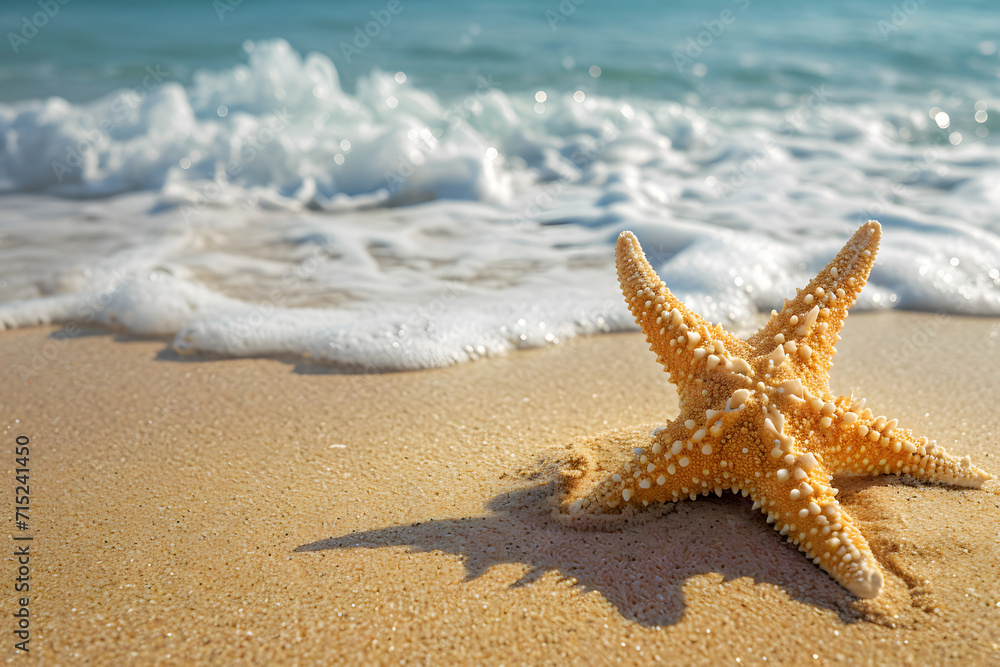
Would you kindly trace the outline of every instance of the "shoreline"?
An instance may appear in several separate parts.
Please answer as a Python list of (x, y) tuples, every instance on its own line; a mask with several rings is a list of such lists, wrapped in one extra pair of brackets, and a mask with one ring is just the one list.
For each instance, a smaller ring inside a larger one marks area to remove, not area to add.
[[(985, 663), (1000, 656), (1000, 587), (995, 572), (1000, 499), (996, 480), (976, 491), (906, 482), (897, 478), (835, 479), (841, 500), (862, 527), (888, 579), (876, 600), (858, 601), (789, 545), (741, 498), (700, 499), (623, 520), (614, 529), (580, 530), (552, 520), (543, 457), (577, 438), (621, 426), (668, 420), (677, 414), (677, 396), (637, 333), (602, 335), (437, 370), (357, 376), (287, 360), (178, 358), (163, 340), (139, 340), (109, 332), (89, 332), (66, 343), (29, 384), (10, 371), (0, 394), (6, 441), (24, 432), (33, 442), (31, 659), (68, 663), (323, 662), (335, 658), (379, 664), (422, 662), (601, 663), (658, 661), (706, 664), (740, 657), (742, 664), (829, 663), (885, 662), (921, 664), (929, 654), (950, 662)], [(1000, 418), (991, 401), (1000, 391), (994, 360), (1000, 357), (1000, 319), (894, 312), (854, 314), (846, 323), (831, 376), (834, 395), (855, 390), (871, 407), (1000, 477)], [(0, 365), (8, 369), (44, 347), (56, 326), (0, 332)], [(12, 614), (13, 592), (3, 597), (3, 611)], [(11, 453), (7, 483), (14, 485)]]

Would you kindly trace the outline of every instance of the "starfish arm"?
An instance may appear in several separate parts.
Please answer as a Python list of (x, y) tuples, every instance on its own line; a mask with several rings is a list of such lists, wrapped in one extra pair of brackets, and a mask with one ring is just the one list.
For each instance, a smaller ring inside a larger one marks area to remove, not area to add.
[(799, 454), (796, 446), (791, 453), (778, 459), (768, 458), (762, 474), (751, 482), (750, 494), (754, 501), (754, 507), (766, 514), (769, 523), (839, 583), (860, 599), (877, 597), (882, 587), (883, 579), (880, 569), (864, 537), (835, 497), (837, 490), (829, 485), (830, 475), (813, 454)]
[(819, 439), (827, 444), (816, 448), (833, 474), (844, 474), (860, 476), (876, 476), (882, 474), (908, 474), (925, 481), (977, 488), (993, 477), (972, 464), (968, 456), (960, 459), (923, 437), (917, 439), (909, 429), (898, 428), (896, 419), (888, 420), (883, 416), (873, 417), (870, 410), (855, 406), (856, 411), (849, 410), (846, 399), (838, 399), (838, 410), (827, 417), (830, 421), (821, 422), (819, 431), (830, 430), (829, 437)]
[(715, 368), (736, 370), (750, 372), (750, 367), (736, 355), (745, 352), (746, 344), (738, 338), (713, 325), (689, 309), (669, 291), (647, 260), (636, 237), (626, 230), (619, 235), (616, 251), (616, 261), (620, 285), (627, 304), (655, 354), (681, 392), (682, 405), (687, 394), (700, 395), (700, 389), (691, 393), (695, 369), (710, 371)]
[(687, 498), (695, 499), (699, 495), (714, 492), (721, 496), (723, 489), (728, 490), (733, 484), (719, 473), (718, 455), (713, 450), (712, 443), (718, 439), (693, 432), (679, 419), (662, 427), (639, 433), (631, 433), (628, 444), (633, 448), (632, 456), (590, 490), (586, 495), (575, 499), (568, 506), (570, 512), (584, 511), (590, 513), (615, 511), (627, 505), (647, 505), (654, 502), (678, 501)]
[(874, 417), (861, 400), (830, 395), (828, 373), (840, 328), (869, 275), (881, 234), (878, 222), (865, 223), (827, 267), (746, 343), (703, 320), (677, 300), (653, 271), (633, 234), (623, 231), (617, 243), (617, 268), (624, 297), (659, 361), (670, 374), (680, 393), (681, 416), (664, 427), (637, 426), (604, 433), (588, 443), (594, 448), (575, 448), (562, 472), (564, 490), (562, 510), (592, 514), (616, 512), (622, 507), (680, 500), (729, 490), (749, 495), (778, 531), (853, 594), (866, 599), (879, 595), (884, 576), (863, 536), (837, 501), (830, 483), (833, 474), (865, 475), (906, 474), (929, 481), (977, 488), (992, 476), (972, 465), (968, 457), (960, 459), (884, 417)]
[(747, 341), (758, 355), (770, 354), (775, 366), (785, 365), (791, 376), (800, 377), (823, 394), (828, 394), (827, 373), (832, 364), (836, 343), (850, 307), (855, 301), (865, 284), (874, 262), (881, 234), (881, 227), (877, 221), (870, 221), (861, 226), (833, 260), (793, 300), (786, 300), (782, 311), (774, 314), (766, 325)]

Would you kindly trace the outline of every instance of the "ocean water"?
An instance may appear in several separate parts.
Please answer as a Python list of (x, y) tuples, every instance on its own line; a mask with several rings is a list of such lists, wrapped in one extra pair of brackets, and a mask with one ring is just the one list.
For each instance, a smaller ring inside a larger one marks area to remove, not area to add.
[(633, 329), (613, 272), (613, 245), (620, 230), (634, 230), (669, 287), (705, 317), (745, 332), (823, 267), (859, 224), (874, 217), (885, 226), (882, 250), (858, 309), (898, 308), (961, 314), (1000, 316), (1000, 10), (993, 2), (855, 2), (812, 4), (734, 0), (715, 2), (478, 2), (395, 0), (350, 3), (181, 0), (170, 3), (38, 0), (3, 3), (0, 16), (0, 327), (99, 323), (140, 335), (171, 336), (176, 350), (233, 356), (296, 355), (371, 371), (438, 367), (522, 348), (564, 343), (575, 336)]

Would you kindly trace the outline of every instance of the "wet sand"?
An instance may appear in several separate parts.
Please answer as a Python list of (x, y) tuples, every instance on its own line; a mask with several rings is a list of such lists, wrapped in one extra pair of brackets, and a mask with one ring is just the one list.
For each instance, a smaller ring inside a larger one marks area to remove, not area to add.
[[(594, 530), (580, 530), (550, 516), (554, 454), (572, 440), (610, 428), (671, 419), (677, 412), (677, 397), (638, 334), (606, 335), (441, 370), (356, 376), (293, 361), (177, 358), (164, 341), (130, 339), (99, 329), (65, 341), (50, 327), (0, 332), (0, 401), (7, 479), (8, 534), (13, 534), (14, 438), (23, 434), (31, 439), (31, 656), (15, 655), (9, 627), (4, 648), (9, 660), (50, 664), (632, 664), (984, 664), (1000, 662), (1000, 486), (993, 480), (982, 491), (933, 486), (894, 477), (835, 480), (841, 500), (867, 537), (887, 579), (882, 595), (871, 601), (856, 600), (779, 536), (747, 500), (732, 495), (671, 505)], [(868, 397), (868, 406), (1000, 477), (1000, 320), (905, 313), (856, 314), (847, 321), (832, 377), (833, 391)], [(14, 559), (8, 548), (0, 610), (12, 627)]]

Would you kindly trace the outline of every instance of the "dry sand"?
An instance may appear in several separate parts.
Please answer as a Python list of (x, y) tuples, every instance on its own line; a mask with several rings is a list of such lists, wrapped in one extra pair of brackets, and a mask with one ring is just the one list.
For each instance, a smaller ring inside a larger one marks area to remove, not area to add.
[[(677, 412), (676, 396), (638, 334), (603, 336), (438, 371), (354, 376), (280, 360), (193, 360), (176, 358), (163, 341), (136, 341), (98, 330), (67, 341), (53, 341), (54, 327), (0, 333), (0, 392), (8, 531), (16, 535), (13, 520), (14, 438), (21, 433), (31, 438), (31, 657), (13, 653), (14, 558), (5, 551), (1, 606), (7, 660), (51, 664), (591, 664), (664, 662), (682, 664), (1000, 664), (1000, 495), (996, 481), (975, 491), (906, 482), (896, 477), (837, 481), (842, 501), (864, 531), (888, 579), (876, 601), (857, 601), (783, 539), (739, 496), (685, 502), (594, 532), (565, 526), (546, 513), (551, 486), (543, 457), (561, 444), (612, 427), (671, 419)], [(850, 317), (833, 373), (833, 391), (867, 396), (870, 407), (1000, 476), (1000, 323), (996, 320), (890, 313)], [(34, 354), (37, 367), (29, 383), (22, 378)]]

